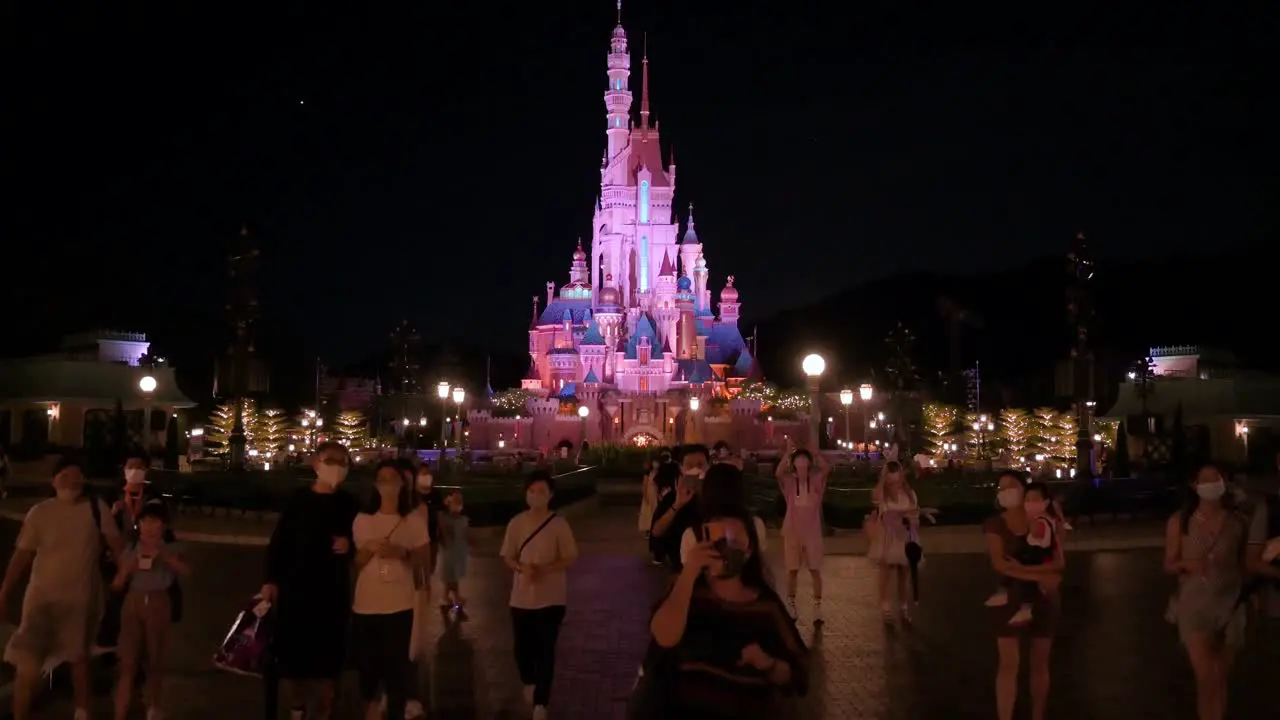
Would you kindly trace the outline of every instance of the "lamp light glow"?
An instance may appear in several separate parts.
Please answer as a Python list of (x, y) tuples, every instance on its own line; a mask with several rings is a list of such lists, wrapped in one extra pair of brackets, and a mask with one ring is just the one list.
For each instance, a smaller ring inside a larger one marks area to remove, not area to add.
[(452, 398), (455, 403), (461, 404), (465, 399), (465, 390), (460, 387), (456, 387), (452, 389)]
[(700, 399), (696, 396), (692, 396), (689, 401), (689, 406), (692, 411), (696, 413), (699, 409), (700, 405)]
[(805, 374), (810, 377), (818, 377), (825, 371), (825, 361), (823, 357), (815, 353), (806, 356), (802, 362), (802, 369)]
[(153, 392), (157, 386), (157, 380), (152, 376), (148, 375), (143, 377), (139, 381), (139, 387), (142, 392), (147, 393)]
[(585, 420), (588, 416), (590, 412), (589, 408), (585, 405), (580, 405), (577, 410), (577, 413), (579, 417)]
[(843, 405), (848, 406), (852, 404), (854, 399), (853, 392), (851, 389), (845, 389), (840, 392), (840, 401)]
[(864, 402), (872, 399), (874, 392), (873, 386), (868, 383), (863, 383), (859, 388), (859, 396)]
[(451, 387), (449, 382), (445, 381), (440, 381), (437, 386), (437, 393), (439, 398), (443, 400), (449, 397)]

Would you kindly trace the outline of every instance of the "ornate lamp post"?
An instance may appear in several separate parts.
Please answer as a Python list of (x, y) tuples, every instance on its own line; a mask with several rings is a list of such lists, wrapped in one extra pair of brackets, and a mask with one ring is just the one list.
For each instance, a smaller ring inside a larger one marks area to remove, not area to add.
[(585, 405), (578, 405), (577, 413), (581, 420), (581, 438), (579, 446), (579, 451), (581, 451), (582, 444), (586, 443), (587, 431), (587, 419), (590, 413), (589, 407)]
[(695, 395), (690, 397), (689, 402), (689, 408), (691, 413), (690, 418), (690, 427), (693, 437), (685, 441), (691, 443), (698, 441), (697, 422), (697, 418), (700, 406), (700, 398)]
[(825, 369), (825, 360), (819, 355), (814, 353), (806, 356), (802, 362), (802, 369), (807, 378), (807, 384), (810, 397), (809, 420), (809, 451), (814, 452), (819, 452), (819, 429), (820, 413), (819, 400), (820, 378)]
[(150, 451), (150, 438), (151, 422), (152, 402), (153, 394), (157, 387), (157, 381), (152, 375), (145, 375), (139, 381), (138, 386), (144, 397), (144, 420), (142, 425), (143, 447), (144, 452)]
[(462, 421), (461, 406), (465, 400), (465, 390), (459, 386), (452, 389), (452, 398), (455, 403), (457, 409), (458, 427), (456, 443), (461, 448), (462, 441), (463, 423)]
[(844, 444), (847, 449), (851, 447), (850, 437), (849, 416), (849, 411), (854, 399), (853, 390), (845, 388), (840, 393), (840, 403), (844, 406), (845, 422), (845, 437)]
[(447, 403), (450, 393), (450, 383), (447, 381), (440, 381), (437, 386), (437, 394), (442, 403), (441, 447), (443, 457), (443, 451), (447, 445), (447, 423), (446, 419), (447, 415)]

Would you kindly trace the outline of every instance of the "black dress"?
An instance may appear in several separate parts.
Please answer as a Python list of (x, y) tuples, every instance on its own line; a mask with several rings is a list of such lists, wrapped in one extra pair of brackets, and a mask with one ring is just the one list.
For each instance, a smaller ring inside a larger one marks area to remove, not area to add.
[(340, 490), (333, 493), (318, 493), (306, 487), (293, 495), (282, 512), (267, 549), (266, 580), (278, 587), (275, 633), (272, 644), (278, 677), (288, 679), (330, 679), (340, 676), (346, 661), (346, 644), (351, 604), (350, 567), (355, 550), (354, 543), (345, 555), (334, 554), (332, 547), (335, 537), (344, 537), (351, 543), (353, 521), (359, 510), (358, 502), (352, 495)]

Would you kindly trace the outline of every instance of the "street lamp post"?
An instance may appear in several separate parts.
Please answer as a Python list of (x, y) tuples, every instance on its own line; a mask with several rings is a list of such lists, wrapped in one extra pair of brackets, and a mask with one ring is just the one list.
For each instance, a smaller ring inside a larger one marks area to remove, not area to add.
[(697, 423), (697, 417), (700, 406), (700, 399), (696, 395), (689, 398), (689, 408), (691, 413), (690, 418), (690, 427), (692, 431), (693, 438), (685, 440), (690, 443), (698, 442)]
[(845, 422), (845, 439), (844, 443), (847, 448), (851, 447), (849, 422), (850, 424), (849, 411), (854, 399), (852, 390), (846, 388), (840, 392), (840, 403), (844, 406)]
[(863, 403), (863, 410), (865, 429), (866, 430), (864, 442), (865, 449), (869, 452), (869, 445), (871, 441), (870, 434), (871, 425), (870, 404), (874, 395), (874, 387), (869, 383), (864, 383), (859, 386), (859, 397)]
[(582, 445), (585, 444), (587, 436), (587, 419), (590, 413), (590, 408), (586, 405), (578, 405), (577, 413), (581, 420), (581, 439), (579, 445), (579, 453), (581, 453)]
[(819, 451), (819, 439), (820, 405), (819, 401), (820, 377), (825, 369), (825, 360), (819, 354), (813, 353), (806, 356), (802, 362), (802, 370), (806, 376), (810, 398), (809, 419), (809, 451), (815, 453)]
[(446, 432), (447, 424), (446, 420), (447, 414), (447, 403), (450, 393), (450, 383), (447, 381), (440, 381), (437, 386), (437, 393), (442, 405), (441, 445), (441, 457), (447, 445), (447, 436)]
[(465, 399), (465, 390), (459, 386), (452, 389), (452, 398), (456, 405), (458, 422), (458, 428), (456, 440), (456, 444), (461, 448), (463, 427), (461, 407)]
[(149, 452), (150, 448), (150, 437), (152, 402), (153, 394), (157, 387), (157, 381), (152, 375), (145, 375), (139, 381), (138, 386), (144, 397), (144, 420), (142, 428), (143, 444), (143, 452)]

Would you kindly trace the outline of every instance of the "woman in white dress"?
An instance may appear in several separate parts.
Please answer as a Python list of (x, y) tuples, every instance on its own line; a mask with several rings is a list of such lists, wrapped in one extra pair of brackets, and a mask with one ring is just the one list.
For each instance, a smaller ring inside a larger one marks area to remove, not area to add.
[(909, 561), (906, 550), (913, 529), (918, 529), (919, 509), (916, 496), (907, 483), (905, 471), (898, 461), (889, 461), (883, 466), (879, 481), (872, 494), (872, 499), (877, 508), (878, 534), (877, 551), (871, 560), (879, 565), (878, 582), (882, 613), (885, 621), (891, 623), (894, 619), (891, 601), (890, 578), (896, 576), (896, 580), (902, 621), (910, 622), (908, 586)]

